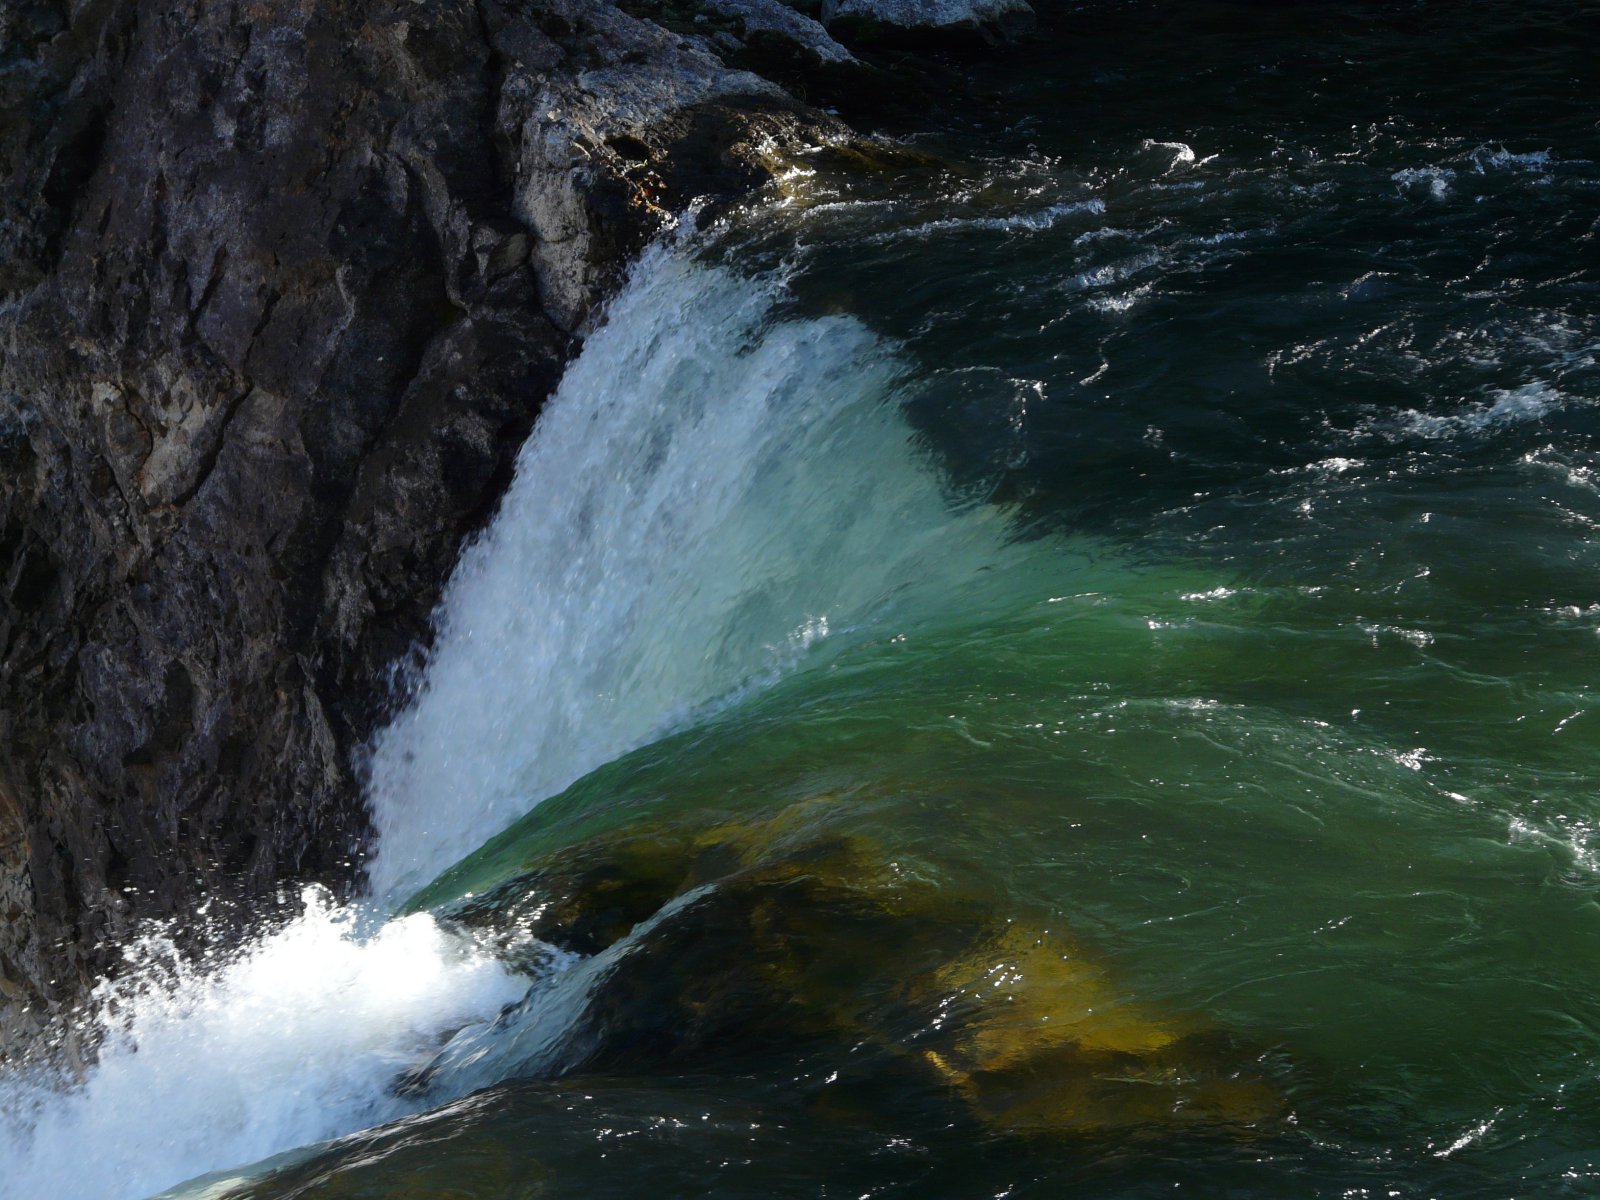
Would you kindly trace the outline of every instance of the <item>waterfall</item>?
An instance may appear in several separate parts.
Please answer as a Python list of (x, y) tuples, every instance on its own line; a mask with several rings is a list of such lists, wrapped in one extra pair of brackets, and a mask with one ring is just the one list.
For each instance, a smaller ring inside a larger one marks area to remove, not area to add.
[(933, 605), (1002, 549), (1004, 520), (989, 509), (953, 504), (897, 408), (903, 370), (893, 350), (851, 317), (784, 318), (782, 282), (696, 261), (686, 244), (650, 250), (562, 382), (520, 457), (516, 479), (490, 529), (465, 551), (438, 613), (438, 638), (417, 694), (373, 746), (371, 806), (379, 835), (371, 903), (345, 912), (312, 895), (302, 918), (209, 966), (170, 969), (157, 939), (131, 951), (138, 962), (123, 982), (100, 991), (103, 1043), (98, 1061), (77, 1081), (14, 1073), (0, 1082), (0, 1175), (6, 1195), (116, 1200), (354, 1131), (411, 1111), (392, 1083), (463, 1027), (488, 1022), (529, 984), (424, 913), (383, 922), (398, 901), (541, 801), (618, 755), (798, 667), (825, 645), (919, 597)]
[(516, 479), (492, 528), (464, 556), (442, 603), (437, 645), (416, 701), (376, 740), (371, 798), (379, 838), (373, 892), (394, 899), (425, 883), (546, 797), (731, 693), (793, 666), (820, 641), (878, 615), (898, 590), (973, 569), (964, 559), (994, 555), (998, 533), (991, 513), (953, 509), (893, 401), (902, 370), (891, 350), (851, 317), (774, 321), (782, 281), (746, 278), (663, 246), (651, 252), (567, 376), (521, 458)]

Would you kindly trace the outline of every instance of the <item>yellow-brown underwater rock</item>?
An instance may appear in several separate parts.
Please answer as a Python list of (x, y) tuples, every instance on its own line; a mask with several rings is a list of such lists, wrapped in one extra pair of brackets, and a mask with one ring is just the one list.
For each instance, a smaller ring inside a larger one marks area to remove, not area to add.
[(1126, 996), (1108, 970), (1074, 943), (1012, 925), (913, 984), (939, 1012), (939, 1026), (921, 1052), (987, 1125), (1022, 1133), (1204, 1123), (1248, 1127), (1270, 1122), (1285, 1112), (1282, 1098), (1223, 1035), (1197, 1019), (1159, 1012)]
[(759, 821), (741, 821), (696, 831), (661, 828), (603, 837), (560, 851), (456, 914), (469, 924), (505, 927), (590, 955), (612, 945), (616, 962), (599, 976), (568, 1070), (612, 1073), (736, 1064), (833, 1043), (842, 1058), (870, 1047), (878, 1063), (951, 1098), (988, 1131), (1035, 1135), (1209, 1127), (1243, 1131), (1275, 1123), (1286, 1115), (1285, 1101), (1260, 1070), (1259, 1055), (1201, 1017), (1163, 1010), (1134, 998), (1109, 964), (1076, 939), (995, 911), (995, 903), (944, 888), (926, 872), (908, 870), (869, 835), (827, 830), (813, 800)]

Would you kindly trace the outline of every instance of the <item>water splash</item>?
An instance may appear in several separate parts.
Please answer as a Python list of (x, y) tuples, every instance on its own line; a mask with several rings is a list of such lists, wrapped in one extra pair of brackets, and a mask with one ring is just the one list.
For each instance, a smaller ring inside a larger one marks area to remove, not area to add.
[(104, 1034), (97, 1061), (77, 1083), (46, 1071), (7, 1080), (0, 1091), (0, 1192), (17, 1197), (137, 1198), (198, 1173), (258, 1159), (401, 1115), (409, 1109), (390, 1089), (397, 1071), (427, 1054), (459, 1027), (491, 1017), (522, 994), (527, 984), (486, 953), (419, 913), (390, 923), (370, 938), (354, 937), (354, 914), (309, 891), (303, 916), (221, 964), (185, 965), (159, 935), (130, 947), (130, 972), (115, 984), (102, 984), (93, 1000)]

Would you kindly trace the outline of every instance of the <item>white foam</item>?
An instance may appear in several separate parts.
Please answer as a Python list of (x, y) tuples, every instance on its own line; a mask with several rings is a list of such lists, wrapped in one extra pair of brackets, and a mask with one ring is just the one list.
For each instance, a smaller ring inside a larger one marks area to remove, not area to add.
[(1145, 284), (1120, 293), (1095, 295), (1087, 301), (1089, 307), (1106, 314), (1120, 316), (1130, 311), (1154, 292), (1153, 284)]
[(994, 217), (950, 217), (927, 222), (914, 226), (886, 231), (864, 240), (866, 244), (921, 238), (937, 233), (972, 230), (1005, 233), (1048, 231), (1065, 219), (1082, 214), (1098, 215), (1105, 213), (1105, 202), (1098, 197), (1085, 200), (1052, 205), (1039, 210)]
[(1235, 230), (1225, 230), (1191, 239), (1190, 244), (1205, 246), (1214, 246), (1246, 240), (1276, 232), (1276, 226), (1271, 224), (1258, 228)]
[(1472, 158), (1475, 170), (1479, 173), (1486, 173), (1487, 168), (1512, 169), (1539, 172), (1547, 170), (1552, 162), (1550, 150), (1541, 150), (1523, 153), (1511, 153), (1502, 145), (1491, 150), (1488, 146), (1482, 146), (1473, 151)]
[(1430, 167), (1404, 169), (1393, 173), (1391, 179), (1400, 186), (1402, 191), (1415, 188), (1424, 188), (1429, 196), (1436, 200), (1443, 200), (1449, 195), (1456, 177), (1455, 171), (1444, 167), (1428, 166)]
[(304, 916), (248, 948), (232, 961), (209, 969), (175, 965), (159, 938), (146, 939), (130, 951), (134, 969), (116, 986), (102, 985), (95, 1000), (107, 1033), (97, 1062), (77, 1084), (51, 1076), (9, 1077), (0, 1087), (0, 1193), (18, 1200), (131, 1200), (205, 1172), (256, 1160), (399, 1116), (408, 1106), (389, 1091), (398, 1071), (427, 1056), (451, 1031), (491, 1017), (528, 986), (491, 957), (420, 914), (393, 921), (369, 938), (355, 936), (353, 916), (309, 892)]
[(1118, 261), (1083, 270), (1063, 280), (1057, 287), (1064, 291), (1087, 291), (1110, 287), (1122, 282), (1152, 267), (1164, 265), (1168, 260), (1164, 253), (1152, 250), (1139, 253)]
[[(1174, 170), (1181, 166), (1196, 165), (1197, 157), (1195, 151), (1187, 143), (1158, 141), (1146, 139), (1142, 144), (1143, 149), (1162, 149), (1171, 152), (1171, 160), (1168, 170)], [(1205, 160), (1210, 162), (1214, 155)]]
[(1436, 415), (1409, 410), (1400, 413), (1391, 426), (1391, 434), (1435, 440), (1491, 432), (1497, 429), (1537, 420), (1561, 408), (1567, 400), (1565, 396), (1545, 383), (1534, 382), (1515, 389), (1494, 391), (1490, 400), (1469, 405), (1453, 413)]
[(1333, 456), (1313, 463), (1306, 469), (1320, 474), (1329, 475), (1337, 475), (1346, 473), (1364, 465), (1362, 460), (1343, 456)]
[[(1081, 233), (1074, 239), (1073, 246), (1077, 247), (1097, 241), (1116, 239), (1135, 240), (1146, 235), (1145, 231), (1106, 226)], [(1159, 222), (1156, 228), (1161, 227)]]

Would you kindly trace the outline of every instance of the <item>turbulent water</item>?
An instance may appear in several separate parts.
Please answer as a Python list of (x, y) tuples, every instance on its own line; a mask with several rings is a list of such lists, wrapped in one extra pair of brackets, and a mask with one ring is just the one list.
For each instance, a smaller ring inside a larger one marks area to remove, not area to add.
[[(1600, 1192), (1600, 697), (1600, 145), (1593, 12), (1572, 4), (1260, 6), (1130, 4), (1062, 15), (1034, 60), (973, 69), (970, 97), (872, 170), (818, 156), (747, 211), (651, 250), (541, 417), (496, 523), (464, 556), (441, 608), (438, 644), (414, 698), (373, 746), (374, 898), (347, 912), (309, 895), (304, 918), (206, 968), (173, 965), (158, 939), (129, 949), (138, 967), (99, 997), (106, 1043), (81, 1079), (40, 1070), (0, 1082), (0, 1194), (21, 1198), (636, 1195), (869, 1195), (1588, 1196)], [(674, 869), (684, 878), (633, 913), (629, 906)], [(600, 937), (601, 899), (631, 916)], [(1065, 996), (1083, 1032), (1058, 1040)]]

